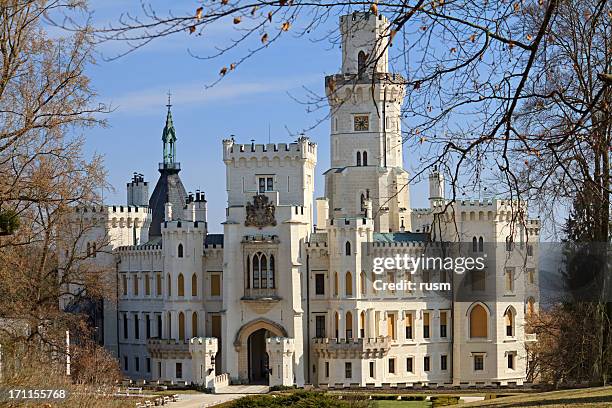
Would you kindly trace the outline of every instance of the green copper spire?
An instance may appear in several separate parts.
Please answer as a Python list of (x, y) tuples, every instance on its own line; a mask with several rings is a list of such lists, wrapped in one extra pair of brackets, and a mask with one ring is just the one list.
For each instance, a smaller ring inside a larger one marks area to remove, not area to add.
[(164, 165), (170, 164), (174, 164), (176, 160), (176, 132), (173, 123), (170, 99), (171, 95), (172, 94), (168, 93), (168, 104), (166, 105), (168, 109), (167, 114), (166, 123), (162, 133), (163, 149), (163, 161)]

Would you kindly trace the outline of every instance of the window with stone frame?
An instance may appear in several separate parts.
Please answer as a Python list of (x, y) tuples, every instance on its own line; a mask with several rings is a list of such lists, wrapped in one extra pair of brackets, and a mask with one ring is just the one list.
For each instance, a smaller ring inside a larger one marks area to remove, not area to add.
[(275, 258), (274, 253), (266, 253), (259, 251), (255, 253), (247, 256), (246, 267), (246, 288), (259, 289), (274, 289), (276, 284), (275, 269), (276, 271)]

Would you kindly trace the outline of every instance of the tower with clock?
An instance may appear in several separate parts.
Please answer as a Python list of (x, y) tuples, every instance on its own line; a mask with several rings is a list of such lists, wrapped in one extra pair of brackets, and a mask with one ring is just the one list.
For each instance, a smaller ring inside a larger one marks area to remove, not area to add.
[(329, 218), (345, 218), (362, 217), (365, 211), (363, 203), (367, 199), (371, 200), (375, 231), (386, 232), (410, 230), (410, 220), (408, 174), (403, 168), (403, 162), (400, 112), (405, 93), (405, 80), (401, 75), (390, 73), (388, 59), (390, 43), (389, 21), (382, 15), (356, 12), (350, 15), (342, 16), (340, 20), (342, 39), (342, 68), (341, 73), (325, 77), (326, 91), (331, 111), (331, 167), (325, 174), (326, 196), (329, 201)]

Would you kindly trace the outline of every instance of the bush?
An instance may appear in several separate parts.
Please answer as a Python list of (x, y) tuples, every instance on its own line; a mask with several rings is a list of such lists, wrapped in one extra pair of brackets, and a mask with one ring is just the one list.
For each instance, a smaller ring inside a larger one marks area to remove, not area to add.
[(262, 395), (245, 397), (231, 402), (223, 406), (229, 408), (262, 408), (266, 407), (279, 408), (285, 408), (289, 406), (300, 408), (348, 408), (355, 407), (363, 402), (363, 406), (367, 406), (367, 400), (358, 400), (350, 398), (344, 400), (332, 395), (323, 392), (307, 391), (299, 391), (288, 394)]
[(422, 395), (402, 395), (401, 398), (405, 401), (424, 401), (426, 400), (426, 396)]
[(431, 396), (430, 399), (431, 402), (433, 407), (447, 406), (451, 405), (455, 405), (459, 403), (459, 397), (457, 396)]
[(278, 391), (293, 390), (297, 388), (295, 385), (291, 386), (277, 385), (270, 387), (270, 391)]

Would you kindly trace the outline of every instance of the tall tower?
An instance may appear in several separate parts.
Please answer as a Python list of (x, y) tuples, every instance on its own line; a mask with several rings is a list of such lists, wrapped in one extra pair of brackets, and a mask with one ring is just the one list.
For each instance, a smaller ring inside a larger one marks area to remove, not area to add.
[[(176, 162), (176, 141), (177, 139), (172, 117), (170, 99), (168, 99), (166, 122), (162, 133), (163, 151), (163, 159), (158, 168), (160, 175), (154, 190), (149, 201), (149, 207), (152, 211), (152, 220), (149, 232), (149, 237), (161, 237), (161, 223), (165, 221), (171, 221), (174, 219), (185, 219), (184, 212), (186, 205), (187, 192), (179, 176), (180, 169), (180, 163)], [(167, 219), (166, 214), (166, 204), (171, 203), (171, 219)]]
[(408, 174), (403, 168), (401, 128), (401, 107), (405, 94), (405, 80), (401, 75), (389, 73), (388, 52), (390, 33), (388, 20), (384, 16), (361, 12), (339, 17), (342, 37), (342, 73), (326, 77), (326, 91), (331, 111), (331, 169), (326, 172), (326, 196), (329, 201), (330, 218), (364, 217), (364, 202), (369, 198), (372, 203), (372, 215), (375, 231), (384, 232), (410, 230), (410, 220)]

